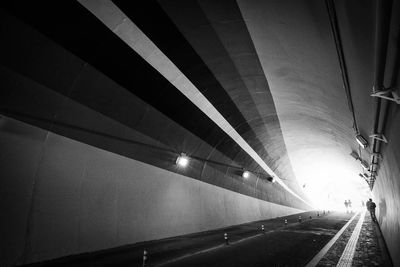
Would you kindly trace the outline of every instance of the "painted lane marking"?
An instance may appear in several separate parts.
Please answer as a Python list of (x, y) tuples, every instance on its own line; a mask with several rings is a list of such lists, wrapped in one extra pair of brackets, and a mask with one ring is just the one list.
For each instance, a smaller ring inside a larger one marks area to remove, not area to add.
[(315, 267), (337, 240), (342, 234), (345, 230), (356, 217), (359, 213), (357, 213), (353, 215), (353, 216), (340, 230), (321, 250), (320, 251), (306, 266), (307, 267)]
[(365, 215), (365, 211), (363, 211), (357, 224), (342, 254), (342, 255), (337, 264), (337, 267), (351, 267), (356, 247), (364, 220)]
[[(172, 263), (191, 257), (197, 255), (205, 253), (219, 249), (232, 247), (234, 245), (239, 244), (243, 242), (258, 238), (259, 237), (266, 236), (267, 234), (279, 232), (283, 231), (294, 232), (295, 230), (290, 231), (288, 228), (299, 225), (301, 223), (296, 222), (295, 223), (291, 223), (289, 226), (285, 226), (281, 227), (271, 230), (265, 231), (265, 232), (261, 234), (257, 234), (242, 238), (234, 241), (230, 241), (228, 246), (224, 244), (221, 244), (214, 246), (201, 250), (190, 253), (185, 254), (181, 256), (167, 260), (161, 263), (155, 265), (155, 267), (161, 267), (166, 265)], [(318, 218), (314, 218), (311, 220), (315, 220)], [(286, 230), (283, 229), (288, 229)]]
[(205, 249), (191, 253), (186, 254), (179, 257), (168, 260), (154, 266), (159, 267), (164, 266), (168, 264), (182, 260), (193, 256), (205, 253), (219, 249), (224, 248), (228, 248), (234, 245), (259, 237), (264, 236), (264, 235), (272, 232), (274, 231), (268, 231), (263, 234), (258, 234), (240, 239), (235, 241), (231, 241), (230, 240), (229, 245), (222, 244)]

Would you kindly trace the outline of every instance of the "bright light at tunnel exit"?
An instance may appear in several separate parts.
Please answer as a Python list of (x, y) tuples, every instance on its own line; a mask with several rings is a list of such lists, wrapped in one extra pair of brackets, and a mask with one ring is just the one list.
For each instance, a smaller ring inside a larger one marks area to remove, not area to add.
[(345, 157), (336, 153), (329, 153), (318, 151), (309, 151), (308, 156), (297, 157), (296, 161), (292, 162), (293, 168), (295, 170), (296, 176), (301, 187), (315, 208), (323, 210), (336, 210), (345, 211), (346, 209), (344, 204), (345, 200), (350, 200), (352, 204), (352, 210), (356, 211), (363, 208), (362, 203), (365, 203), (371, 195), (368, 185), (363, 179), (358, 176), (360, 169), (360, 165), (353, 159), (349, 156)]

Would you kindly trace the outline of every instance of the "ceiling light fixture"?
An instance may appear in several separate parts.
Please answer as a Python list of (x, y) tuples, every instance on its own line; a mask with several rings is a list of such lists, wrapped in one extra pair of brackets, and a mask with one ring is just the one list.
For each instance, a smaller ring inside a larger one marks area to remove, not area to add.
[(357, 152), (353, 151), (352, 151), (350, 155), (354, 158), (354, 159), (359, 160), (360, 158)]
[(180, 156), (179, 155), (176, 161), (176, 164), (180, 167), (185, 167), (187, 166), (189, 162), (189, 158), (185, 153), (181, 153)]
[(362, 160), (360, 160), (361, 164), (364, 169), (369, 169), (369, 165), (366, 161)]
[(248, 171), (243, 171), (242, 176), (244, 179), (245, 179), (249, 178), (250, 174)]
[[(276, 180), (272, 177), (268, 177), (267, 179), (269, 182), (274, 183), (275, 181)], [(304, 186), (303, 185), (303, 187), (304, 187)]]
[(356, 136), (356, 140), (359, 145), (365, 149), (368, 145), (368, 144), (367, 140), (361, 135), (359, 134), (357, 135)]

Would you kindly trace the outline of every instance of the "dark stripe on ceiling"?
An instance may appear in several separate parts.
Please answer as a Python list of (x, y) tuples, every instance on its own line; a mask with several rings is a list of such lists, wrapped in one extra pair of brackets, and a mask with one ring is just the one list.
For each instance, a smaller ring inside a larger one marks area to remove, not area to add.
[[(0, 113), (16, 119), (93, 146), (175, 172), (246, 195), (285, 205), (292, 205), (284, 201), (286, 193), (281, 187), (274, 188), (269, 182), (261, 180), (257, 183), (256, 177), (243, 181), (240, 170), (241, 166), (252, 167), (253, 161), (242, 149), (232, 149), (235, 144), (230, 138), (220, 139), (220, 146), (237, 153), (232, 155), (234, 163), (216, 150), (126, 90), (72, 54), (22, 22), (0, 10), (0, 35), (4, 40), (0, 45), (0, 82), (3, 88), (0, 92)], [(179, 151), (187, 152), (194, 158), (187, 169), (179, 169), (173, 164)], [(12, 134), (21, 134), (14, 128), (1, 128)], [(211, 161), (201, 160), (211, 154)], [(123, 125), (114, 117), (124, 119)]]
[[(233, 160), (238, 160), (250, 164), (253, 168), (257, 165), (246, 153), (242, 153), (243, 159), (234, 159), (241, 149), (238, 145), (162, 76), (147, 63), (88, 11), (78, 3), (74, 1), (42, 1), (37, 3), (26, 2), (23, 8), (15, 3), (8, 3), (6, 9), (21, 19), (32, 25), (40, 31), (78, 56), (145, 101), (214, 147), (218, 145), (217, 149)], [(120, 117), (113, 117), (113, 119), (125, 124), (129, 122), (129, 118)], [(91, 108), (96, 107), (96, 103), (90, 103), (90, 96), (85, 97), (89, 98), (83, 103)], [(54, 89), (53, 85), (44, 84), (50, 88)], [(66, 93), (62, 89), (59, 93)], [(107, 116), (112, 115), (107, 112)]]
[[(253, 130), (246, 121), (241, 112), (207, 66), (170, 19), (159, 4), (154, 1), (141, 1), (137, 2), (118, 0), (113, 1), (160, 49), (185, 75), (203, 94), (224, 117), (240, 135), (248, 135), (246, 141), (252, 141), (258, 145), (262, 144)], [(207, 19), (200, 14), (198, 23), (208, 23)], [(269, 154), (262, 148), (260, 152), (265, 155)], [(200, 6), (196, 10), (201, 11)], [(260, 145), (256, 148), (260, 151)], [(189, 2), (195, 4), (194, 0)], [(184, 8), (181, 12), (185, 12)]]
[[(56, 3), (47, 1), (38, 3), (28, 3), (22, 10), (13, 3), (4, 4), (8, 10), (75, 54), (104, 73), (112, 79), (190, 131), (237, 163), (248, 169), (263, 172), (255, 162), (227, 135), (163, 77), (99, 21), (89, 12), (78, 3), (74, 2), (64, 2)], [(129, 127), (130, 119), (106, 108), (99, 103), (92, 100), (90, 95), (80, 95), (78, 91), (73, 99)], [(70, 95), (53, 84), (47, 84), (48, 80), (37, 81), (49, 88), (70, 97)], [(263, 155), (268, 155), (262, 145)], [(247, 134), (256, 135), (251, 131), (246, 131)], [(248, 138), (254, 142), (257, 138)], [(62, 9), (61, 13), (53, 12)], [(150, 135), (158, 134), (153, 131)], [(70, 19), (73, 13), (73, 20)], [(245, 128), (250, 127), (245, 124)], [(259, 140), (257, 143), (262, 144)], [(212, 151), (209, 156), (213, 155)]]
[[(258, 168), (257, 164), (228, 136), (223, 132), (211, 121), (152, 68), (88, 12), (74, 2), (69, 2), (73, 7), (66, 3), (62, 3), (63, 16), (56, 14), (49, 14), (60, 7), (60, 3), (46, 2), (46, 4), (40, 5), (28, 2), (23, 11), (10, 2), (7, 9), (45, 34), (107, 74), (118, 83), (124, 85), (144, 100), (148, 99), (151, 104), (211, 145), (216, 147), (234, 161), (250, 169)], [(62, 94), (127, 126), (132, 128), (132, 119), (122, 115), (126, 105), (122, 105), (120, 110), (110, 108), (107, 96), (113, 96), (112, 89), (98, 93), (90, 82), (86, 83), (96, 96), (95, 98), (81, 87), (72, 94), (70, 89), (74, 87), (72, 80), (82, 74), (89, 67), (84, 61), (80, 62), (69, 55), (61, 53), (62, 63), (50, 56), (60, 54), (56, 49), (53, 43), (48, 41), (41, 41), (36, 38), (24, 38), (29, 30), (22, 34), (18, 29), (8, 28), (3, 31), (11, 35), (21, 35), (22, 38), (15, 43), (2, 42), (1, 47), (5, 48), (2, 53), (1, 63), (17, 72), (34, 80), (47, 90)], [(113, 139), (113, 135), (96, 131), (88, 127), (86, 135), (81, 133), (86, 129), (78, 125), (65, 123), (45, 118), (56, 113), (44, 114), (49, 111), (40, 106), (41, 95), (32, 95), (32, 98), (20, 95), (21, 103), (25, 102), (30, 104), (34, 111), (41, 109), (43, 117), (29, 116), (32, 114), (11, 113), (7, 114), (35, 125), (61, 133), (68, 133), (67, 136), (75, 136), (80, 141), (85, 140), (92, 143), (101, 142), (101, 138), (109, 138)], [(241, 179), (229, 179), (232, 174), (220, 168), (226, 176), (213, 175), (212, 168), (206, 168), (204, 174), (205, 181), (237, 192), (267, 200), (286, 205), (286, 192), (280, 187), (266, 189), (272, 185), (262, 184), (255, 190), (254, 185), (243, 183)], [(48, 57), (41, 57), (29, 51), (23, 52), (14, 46), (26, 41), (24, 48), (28, 50), (35, 46), (43, 48), (42, 53)], [(193, 177), (201, 177), (198, 172), (201, 165), (197, 164), (196, 170), (189, 170), (183, 174)], [(162, 99), (152, 99), (156, 93), (148, 91), (149, 87), (156, 92), (160, 91), (166, 96)], [(157, 130), (153, 128), (145, 133), (157, 137), (162, 128)], [(187, 136), (169, 136), (180, 142), (185, 141)], [(129, 138), (120, 138), (116, 136), (115, 140), (110, 142), (129, 142)], [(115, 147), (109, 142), (105, 148), (115, 153)], [(173, 112), (169, 112), (176, 103), (182, 104)], [(35, 66), (41, 68), (44, 64), (47, 70), (34, 70)], [(53, 68), (68, 68), (60, 71), (48, 71)], [(83, 124), (85, 120), (78, 114), (76, 118)], [(131, 151), (119, 152), (120, 154), (130, 156)], [(69, 78), (62, 75), (66, 71), (71, 71)], [(54, 108), (63, 101), (52, 102)], [(142, 149), (143, 154), (156, 155)], [(98, 79), (89, 72), (89, 79)], [(73, 13), (74, 20), (69, 24), (71, 17)], [(157, 158), (153, 164), (159, 166)], [(135, 107), (127, 108), (136, 112)], [(61, 74), (55, 78), (51, 74)], [(18, 83), (21, 78), (17, 78), (14, 82)], [(3, 28), (3, 17), (0, 21)], [(218, 161), (222, 158), (216, 155)], [(31, 102), (40, 104), (35, 106)], [(141, 159), (148, 163), (148, 159)], [(28, 92), (35, 94), (34, 90)], [(123, 149), (123, 144), (118, 147)], [(6, 94), (13, 92), (9, 90)], [(131, 72), (136, 73), (135, 77)], [(43, 102), (48, 102), (46, 98)], [(168, 169), (172, 168), (163, 166)]]
[[(205, 96), (249, 144), (264, 160), (267, 164), (273, 166), (279, 175), (286, 179), (294, 179), (294, 175), (289, 161), (286, 162), (287, 166), (285, 174), (281, 173), (277, 167), (276, 160), (287, 154), (285, 143), (280, 129), (280, 125), (266, 79), (253, 44), (239, 9), (235, 1), (223, 1), (219, 3), (229, 10), (226, 14), (233, 20), (237, 21), (237, 34), (245, 40), (246, 46), (252, 56), (248, 57), (248, 68), (253, 71), (252, 75), (260, 76), (253, 79), (261, 82), (261, 89), (266, 99), (265, 107), (268, 106), (268, 117), (262, 116), (257, 111), (248, 87), (242, 77), (217, 33), (210, 27), (204, 35), (198, 38), (207, 38), (207, 42), (203, 42), (204, 46), (193, 48), (191, 44), (177, 27), (175, 23), (182, 29), (193, 29), (191, 24), (200, 25), (209, 25), (210, 21), (197, 1), (190, 0), (186, 1), (166, 1), (161, 5), (154, 1), (144, 1), (136, 2), (120, 0), (114, 0), (113, 2), (148, 36)], [(218, 57), (225, 58), (221, 60), (229, 70), (229, 76), (234, 77), (238, 80), (236, 87), (232, 88), (224, 88), (217, 79), (215, 75), (199, 55), (209, 49), (215, 51)], [(238, 106), (232, 100), (232, 96), (226, 91), (239, 89), (246, 102)], [(248, 113), (248, 106), (254, 114), (251, 123), (247, 121), (239, 108)], [(183, 15), (184, 19), (172, 21), (170, 17), (175, 12)], [(279, 151), (265, 150), (272, 141), (274, 146), (279, 145)], [(167, 5), (174, 12), (167, 14), (165, 10)], [(269, 129), (274, 129), (270, 134)], [(281, 134), (276, 135), (277, 131)]]

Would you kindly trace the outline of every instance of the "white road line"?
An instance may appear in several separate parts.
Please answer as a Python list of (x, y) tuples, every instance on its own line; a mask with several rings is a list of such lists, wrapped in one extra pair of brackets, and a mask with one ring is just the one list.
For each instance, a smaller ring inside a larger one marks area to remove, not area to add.
[(357, 243), (364, 219), (365, 215), (365, 211), (363, 212), (362, 212), (359, 220), (347, 244), (342, 254), (342, 255), (337, 264), (337, 267), (351, 267)]
[(157, 267), (161, 267), (171, 263), (179, 261), (193, 256), (205, 253), (216, 250), (222, 248), (228, 248), (232, 246), (233, 245), (259, 237), (263, 236), (268, 233), (273, 232), (273, 230), (271, 231), (265, 232), (265, 234), (258, 234), (240, 239), (235, 241), (231, 241), (230, 240), (229, 245), (222, 244), (205, 249), (191, 253), (186, 254), (179, 257), (168, 260), (161, 263), (162, 264), (154, 265)]
[(307, 267), (315, 267), (319, 262), (325, 255), (332, 246), (342, 234), (345, 230), (356, 217), (359, 213), (356, 213), (340, 230), (321, 250), (306, 266)]
[[(266, 231), (263, 233), (261, 233), (246, 237), (233, 241), (229, 241), (229, 246), (222, 244), (211, 247), (201, 250), (186, 254), (179, 257), (168, 260), (161, 263), (157, 265), (154, 266), (157, 267), (161, 267), (171, 263), (179, 261), (192, 256), (201, 254), (215, 250), (222, 248), (228, 248), (233, 246), (231, 245), (235, 245), (246, 241), (260, 237), (265, 236), (268, 234), (284, 230), (294, 232), (293, 230), (288, 229), (288, 226), (285, 226), (284, 227), (280, 227), (273, 230)], [(291, 223), (289, 226), (295, 226), (301, 224), (299, 223)], [(316, 219), (311, 219), (314, 220)]]

